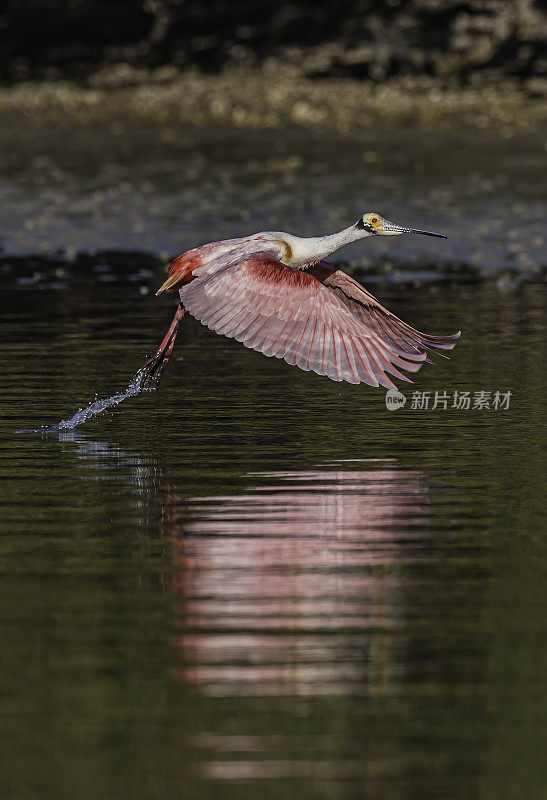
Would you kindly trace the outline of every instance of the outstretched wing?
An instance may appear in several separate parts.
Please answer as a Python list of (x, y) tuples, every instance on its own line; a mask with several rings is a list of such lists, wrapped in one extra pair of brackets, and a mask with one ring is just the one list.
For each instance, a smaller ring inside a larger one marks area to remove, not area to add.
[(396, 367), (414, 372), (418, 370), (427, 355), (415, 347), (406, 347), (379, 333), (356, 317), (344, 302), (311, 273), (290, 269), (266, 253), (231, 260), (215, 269), (212, 264), (193, 272), (197, 279), (180, 290), (181, 301), (191, 314), (214, 331), (242, 342), (246, 346), (267, 355), (282, 358), (287, 362), (339, 381), (343, 380), (356, 384), (363, 382), (373, 386), (395, 387), (385, 373), (390, 373), (403, 380), (410, 381)]
[(388, 343), (407, 359), (412, 354), (416, 354), (437, 349), (452, 349), (462, 332), (444, 336), (434, 336), (420, 332), (400, 319), (379, 303), (377, 299), (355, 280), (341, 270), (324, 262), (309, 267), (306, 271), (320, 282), (349, 309), (352, 314), (381, 339)]

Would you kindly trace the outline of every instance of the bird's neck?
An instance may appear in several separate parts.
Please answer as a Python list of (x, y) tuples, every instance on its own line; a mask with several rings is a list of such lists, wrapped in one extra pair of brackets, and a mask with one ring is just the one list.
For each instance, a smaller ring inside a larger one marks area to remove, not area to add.
[(320, 261), (342, 247), (370, 235), (369, 233), (353, 225), (341, 231), (321, 237), (313, 237), (307, 238), (299, 237), (288, 234), (283, 234), (283, 240), (287, 246), (286, 253), (281, 262), (296, 269), (301, 269), (310, 264)]

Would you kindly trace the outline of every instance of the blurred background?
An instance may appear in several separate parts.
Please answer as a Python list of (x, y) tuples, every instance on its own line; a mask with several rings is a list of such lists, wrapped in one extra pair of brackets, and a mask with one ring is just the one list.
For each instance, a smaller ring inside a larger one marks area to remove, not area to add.
[(546, 77), (546, 3), (524, 0), (512, 3), (497, 0), (405, 0), (337, 2), (273, 2), (266, 0), (255, 4), (240, 0), (229, 3), (218, 0), (205, 4), (173, 0), (29, 0), (7, 1), (2, 12), (2, 76), (9, 81), (33, 78), (86, 78), (94, 70), (122, 65), (136, 69), (149, 69), (168, 65), (180, 70), (196, 67), (211, 74), (238, 63), (254, 69), (271, 58), (295, 65), (302, 75), (314, 78), (345, 77), (382, 81), (395, 76), (436, 76), (462, 81), (520, 79), (530, 91), (535, 84), (530, 79)]
[[(9, 799), (292, 798), (425, 798), (538, 799), (546, 796), (546, 556), (543, 530), (546, 234), (547, 202), (547, 3), (542, 0), (367, 0), (314, 2), (131, 0), (10, 0), (0, 4), (0, 285), (2, 292), (0, 370), (0, 628), (0, 795)], [(204, 242), (271, 229), (316, 236), (344, 228), (368, 210), (398, 223), (444, 232), (449, 238), (377, 237), (339, 251), (332, 258), (409, 323), (432, 334), (464, 331), (449, 360), (423, 366), (402, 410), (387, 412), (384, 392), (330, 382), (242, 348), (187, 319), (162, 385), (75, 429), (47, 436), (14, 433), (57, 423), (94, 399), (124, 388), (142, 360), (156, 348), (173, 314), (174, 297), (154, 297), (171, 257)], [(411, 392), (510, 392), (509, 408), (412, 410)]]
[[(544, 137), (547, 102), (547, 7), (540, 1), (467, 0), (399, 0), (341, 3), (199, 3), (170, 0), (70, 0), (21, 0), (5, 3), (0, 14), (0, 140), (0, 245), (6, 253), (58, 254), (72, 262), (78, 253), (105, 248), (146, 252), (163, 263), (171, 256), (204, 241), (273, 228), (309, 235), (340, 228), (370, 207), (389, 217), (444, 230), (451, 236), (451, 247), (432, 251), (444, 261), (455, 260), (478, 272), (513, 267), (520, 273), (544, 265)], [(405, 262), (410, 255), (405, 241), (382, 247), (381, 255)], [(430, 242), (412, 244), (431, 253)]]

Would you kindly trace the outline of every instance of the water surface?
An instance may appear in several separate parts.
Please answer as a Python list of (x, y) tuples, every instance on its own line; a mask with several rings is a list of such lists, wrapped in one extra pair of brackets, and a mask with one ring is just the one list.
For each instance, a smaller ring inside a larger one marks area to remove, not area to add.
[(411, 386), (404, 410), (387, 412), (382, 391), (334, 383), (247, 350), (186, 319), (161, 389), (132, 399), (74, 431), (46, 437), (15, 435), (14, 430), (55, 424), (95, 398), (123, 389), (142, 360), (159, 342), (173, 312), (170, 299), (153, 299), (154, 271), (134, 282), (113, 264), (106, 270), (75, 275), (64, 289), (6, 280), (0, 377), (2, 513), (0, 524), (0, 721), (3, 741), (2, 796), (13, 798), (295, 798), (540, 798), (545, 791), (546, 550), (541, 518), (544, 481), (542, 391), (546, 372), (541, 354), (545, 334), (544, 295), (540, 282), (377, 287), (380, 298), (411, 323), (434, 333), (464, 330), (451, 359), (421, 370), (415, 390), (513, 391), (509, 410), (411, 410)]

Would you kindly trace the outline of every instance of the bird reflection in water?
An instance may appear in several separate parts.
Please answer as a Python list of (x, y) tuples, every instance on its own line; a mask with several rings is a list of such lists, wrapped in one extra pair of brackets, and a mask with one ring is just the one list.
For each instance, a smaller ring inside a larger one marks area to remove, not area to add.
[[(132, 524), (138, 538), (134, 545), (146, 547), (147, 537), (161, 533), (168, 544), (162, 555), (170, 561), (162, 575), (162, 589), (172, 596), (170, 630), (174, 629), (175, 661), (165, 665), (163, 681), (182, 683), (203, 699), (187, 719), (184, 705), (176, 709), (185, 721), (180, 763), (199, 779), (232, 781), (294, 777), (348, 781), (368, 775), (366, 761), (356, 760), (351, 738), (323, 738), (297, 722), (296, 697), (307, 703), (312, 698), (352, 704), (357, 696), (381, 701), (396, 691), (406, 669), (400, 629), (410, 613), (408, 587), (412, 570), (406, 567), (420, 559), (428, 543), (428, 479), (424, 472), (398, 469), (394, 460), (338, 462), (308, 471), (265, 472), (243, 475), (247, 489), (227, 495), (185, 498), (183, 480), (153, 456), (129, 452), (112, 444), (91, 441), (73, 434), (63, 436), (66, 450), (85, 467), (85, 480), (114, 481), (116, 493), (122, 480), (135, 492)], [(266, 714), (257, 710), (257, 698), (274, 699), (277, 711), (291, 733), (284, 737)], [(400, 755), (396, 749), (375, 756), (374, 768), (379, 787)], [(299, 730), (303, 750), (294, 750), (294, 732)], [(219, 696), (230, 715), (215, 711)]]
[(204, 693), (215, 695), (296, 695), (305, 696), (385, 692), (390, 678), (389, 633), (404, 613), (403, 585), (398, 567), (416, 558), (423, 541), (428, 509), (427, 485), (424, 473), (395, 469), (392, 461), (344, 465), (315, 471), (262, 473), (250, 476), (255, 485), (242, 495), (195, 498), (188, 503), (189, 518), (177, 533), (174, 556), (181, 568), (175, 580), (181, 599), (178, 609), (182, 634), (177, 639), (185, 664), (180, 677), (199, 685)]
[(231, 696), (385, 694), (396, 663), (390, 656), (390, 633), (407, 614), (402, 566), (417, 559), (426, 543), (428, 515), (428, 482), (424, 472), (397, 469), (393, 459), (339, 462), (314, 470), (248, 474), (248, 488), (240, 494), (182, 498), (177, 477), (160, 466), (157, 459), (127, 451), (109, 443), (94, 442), (71, 433), (61, 436), (77, 459), (98, 470), (96, 478), (103, 481), (105, 468), (119, 486), (121, 475), (137, 491), (133, 511), (137, 528), (161, 528), (176, 569), (171, 573), (177, 645), (182, 661), (177, 677), (198, 686), (204, 694)]

